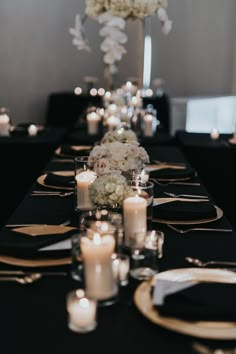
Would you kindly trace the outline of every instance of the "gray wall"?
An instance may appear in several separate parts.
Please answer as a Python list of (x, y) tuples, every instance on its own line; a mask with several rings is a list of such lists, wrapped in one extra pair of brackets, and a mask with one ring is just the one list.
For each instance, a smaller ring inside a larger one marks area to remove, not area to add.
[[(102, 54), (99, 48), (100, 38), (98, 33), (99, 25), (89, 18), (86, 23), (86, 32), (91, 44), (93, 51), (89, 53), (77, 50), (71, 43), (72, 38), (67, 30), (73, 25), (76, 12), (84, 13), (84, 0), (1, 0), (0, 5), (0, 106), (6, 106), (10, 108), (13, 123), (32, 121), (36, 123), (44, 122), (47, 95), (51, 92), (67, 90), (73, 90), (75, 86), (80, 85), (85, 75), (99, 77), (99, 86), (103, 85), (103, 69)], [(156, 18), (152, 18), (153, 57), (152, 78), (161, 77), (165, 80), (165, 90), (171, 97), (184, 96), (230, 94), (236, 88), (235, 79), (235, 24), (236, 0), (169, 0), (168, 14), (173, 21), (173, 31), (167, 36), (160, 34), (160, 25)], [(122, 84), (129, 76), (137, 76), (139, 48), (138, 21), (127, 23), (127, 31), (129, 40), (126, 46), (128, 51), (119, 66), (119, 76), (116, 84)]]

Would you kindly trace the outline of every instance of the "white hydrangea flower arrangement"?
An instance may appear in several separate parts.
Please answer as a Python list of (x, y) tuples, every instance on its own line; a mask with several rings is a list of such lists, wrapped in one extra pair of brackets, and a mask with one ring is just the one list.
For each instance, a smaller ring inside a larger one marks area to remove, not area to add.
[(95, 146), (90, 153), (89, 158), (89, 162), (93, 169), (97, 174), (98, 176), (109, 173), (119, 172), (125, 175), (129, 174), (133, 171), (140, 172), (143, 168), (144, 164), (150, 163), (149, 157), (146, 151), (143, 147), (139, 146), (139, 142), (122, 143), (118, 141), (108, 143)]
[(131, 142), (136, 142), (138, 141), (136, 133), (133, 130), (129, 129), (120, 128), (118, 129), (117, 129), (109, 131), (106, 132), (101, 141), (102, 144), (105, 144), (117, 141), (124, 143)]
[(118, 173), (111, 174), (105, 174), (97, 178), (94, 183), (89, 186), (89, 194), (90, 198), (94, 205), (104, 205), (114, 207), (114, 206), (118, 207), (122, 207), (124, 199), (134, 195), (134, 191), (132, 189), (127, 183), (125, 177)]

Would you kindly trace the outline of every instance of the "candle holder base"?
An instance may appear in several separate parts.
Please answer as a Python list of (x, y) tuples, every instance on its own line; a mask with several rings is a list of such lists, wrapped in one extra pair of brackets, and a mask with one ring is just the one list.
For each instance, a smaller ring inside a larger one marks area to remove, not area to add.
[(97, 326), (97, 322), (95, 321), (92, 323), (90, 325), (81, 327), (76, 325), (76, 324), (69, 320), (68, 323), (68, 327), (71, 331), (79, 333), (87, 333), (94, 330)]
[(118, 293), (116, 294), (112, 297), (107, 299), (101, 300), (97, 300), (97, 306), (99, 307), (103, 307), (110, 306), (118, 302), (119, 298), (119, 294)]

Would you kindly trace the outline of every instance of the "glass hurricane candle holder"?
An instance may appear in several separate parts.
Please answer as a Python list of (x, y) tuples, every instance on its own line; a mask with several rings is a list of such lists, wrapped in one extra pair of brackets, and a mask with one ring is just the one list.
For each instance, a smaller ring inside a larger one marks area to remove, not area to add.
[(89, 162), (89, 157), (87, 156), (79, 156), (81, 157), (77, 157), (74, 159), (75, 165), (75, 209), (79, 211), (83, 211), (90, 210), (94, 208), (94, 206), (90, 199), (89, 194), (89, 186), (94, 182), (97, 177), (96, 173), (93, 171), (91, 166)]
[(76, 248), (80, 253), (79, 257), (82, 259), (83, 273), (82, 277), (84, 284), (84, 291), (89, 298), (97, 301), (98, 306), (107, 306), (115, 303), (118, 299), (118, 286), (113, 272), (112, 261), (112, 255), (115, 249), (115, 240), (113, 236), (108, 234), (102, 236), (98, 233), (94, 233), (93, 235), (87, 233), (81, 232), (78, 238), (79, 247)]
[(84, 333), (89, 332), (93, 330), (97, 327), (96, 317), (97, 309), (97, 305), (96, 301), (90, 299), (85, 296), (85, 292), (81, 289), (77, 289), (69, 293), (66, 298), (66, 305), (68, 313), (68, 325), (69, 329), (75, 332)]

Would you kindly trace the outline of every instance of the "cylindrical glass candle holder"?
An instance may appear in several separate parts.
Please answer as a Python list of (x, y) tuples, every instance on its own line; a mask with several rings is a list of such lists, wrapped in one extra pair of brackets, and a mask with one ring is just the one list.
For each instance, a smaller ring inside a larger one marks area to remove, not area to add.
[(85, 292), (88, 297), (97, 301), (99, 306), (105, 306), (110, 305), (116, 302), (118, 298), (118, 286), (113, 272), (112, 261), (112, 254), (114, 253), (115, 245), (115, 238), (111, 235), (108, 234), (103, 236), (97, 233), (92, 235), (85, 233), (81, 233), (80, 240), (80, 247), (83, 264), (84, 280)]
[(75, 163), (75, 209), (79, 211), (85, 211), (90, 210), (94, 208), (94, 206), (90, 199), (89, 194), (89, 187), (95, 180), (97, 176), (95, 172), (92, 169), (92, 165), (90, 164), (90, 160), (88, 156), (81, 156), (74, 159)]
[(96, 316), (97, 309), (97, 305), (96, 301), (88, 298), (85, 294), (84, 290), (78, 289), (69, 293), (66, 298), (66, 305), (68, 313), (68, 325), (69, 329), (75, 332), (84, 333), (89, 332), (93, 330), (97, 327)]

